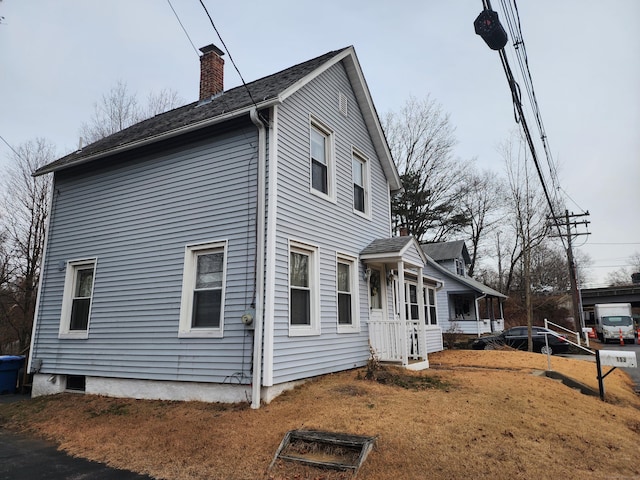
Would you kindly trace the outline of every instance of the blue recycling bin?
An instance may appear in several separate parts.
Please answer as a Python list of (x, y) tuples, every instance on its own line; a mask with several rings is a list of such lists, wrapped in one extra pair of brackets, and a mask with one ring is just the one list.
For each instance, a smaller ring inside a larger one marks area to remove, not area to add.
[(15, 356), (5, 355), (0, 357), (0, 394), (14, 394), (16, 391), (19, 370), (21, 369), (25, 361), (25, 356)]

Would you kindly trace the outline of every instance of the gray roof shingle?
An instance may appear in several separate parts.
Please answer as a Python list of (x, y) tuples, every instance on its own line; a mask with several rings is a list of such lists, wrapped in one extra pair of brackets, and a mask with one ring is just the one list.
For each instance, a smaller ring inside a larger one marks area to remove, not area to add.
[(254, 101), (259, 104), (276, 98), (284, 91), (326, 62), (350, 47), (333, 51), (252, 82), (229, 90), (215, 97), (209, 102), (195, 102), (155, 116), (95, 142), (78, 151), (69, 154), (36, 170), (33, 175), (41, 175), (87, 161), (90, 157), (108, 155), (110, 151), (176, 130), (236, 111), (241, 111), (251, 106)]
[(413, 237), (407, 236), (400, 236), (396, 237), (393, 237), (381, 239), (377, 239), (372, 242), (359, 253), (362, 255), (387, 254), (399, 254), (404, 247), (410, 242), (412, 241)]
[(423, 251), (431, 258), (436, 261), (455, 259), (462, 257), (468, 265), (471, 261), (465, 242), (460, 240), (456, 241), (433, 243), (421, 244)]

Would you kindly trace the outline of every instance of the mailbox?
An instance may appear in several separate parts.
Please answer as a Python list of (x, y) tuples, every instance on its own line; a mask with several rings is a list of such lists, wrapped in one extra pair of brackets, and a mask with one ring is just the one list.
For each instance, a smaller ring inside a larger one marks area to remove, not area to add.
[(601, 365), (613, 366), (614, 367), (633, 368), (637, 368), (637, 363), (636, 352), (629, 351), (631, 352), (614, 350), (600, 350), (599, 353), (600, 361)]

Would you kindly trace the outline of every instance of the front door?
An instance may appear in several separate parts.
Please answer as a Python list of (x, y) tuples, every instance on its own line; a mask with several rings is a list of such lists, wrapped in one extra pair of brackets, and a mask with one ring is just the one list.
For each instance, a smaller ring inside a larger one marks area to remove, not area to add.
[(383, 291), (382, 290), (384, 286), (381, 280), (381, 271), (377, 268), (371, 268), (371, 274), (369, 278), (369, 295), (370, 317), (370, 321), (381, 321), (385, 318), (384, 313)]

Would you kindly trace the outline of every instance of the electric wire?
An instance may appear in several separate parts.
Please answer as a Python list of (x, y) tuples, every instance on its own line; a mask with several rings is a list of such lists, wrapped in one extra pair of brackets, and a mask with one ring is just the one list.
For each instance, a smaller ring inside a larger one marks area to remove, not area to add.
[(181, 20), (178, 15), (171, 2), (171, 0), (167, 0), (168, 3), (176, 18), (182, 29), (189, 41), (194, 50), (195, 54), (199, 57), (198, 49), (197, 49), (189, 35)]
[(563, 244), (566, 247), (557, 215), (555, 213), (554, 204), (550, 197), (546, 182), (539, 163), (535, 147), (525, 118), (522, 109), (522, 105), (519, 96), (519, 91), (507, 58), (503, 48), (499, 52), (502, 63), (512, 95), (512, 99), (515, 106), (518, 111), (520, 122), (527, 141), (538, 176), (540, 180), (544, 195), (548, 205), (552, 218), (557, 229)]
[(252, 95), (250, 90), (247, 85), (230, 52), (216, 26), (208, 10), (203, 1), (204, 0), (199, 0), (201, 5), (205, 12), (213, 28), (225, 50), (231, 62), (239, 76), (241, 80), (243, 85), (247, 91), (248, 94), (253, 105), (257, 108), (257, 105)]
[(13, 153), (19, 158), (21, 158), (21, 156), (5, 139), (1, 134), (0, 137), (0, 138)]
[(513, 4), (509, 4), (509, 0), (501, 0), (506, 24), (511, 36), (515, 57), (520, 69), (522, 81), (525, 90), (529, 100), (528, 105), (535, 120), (543, 147), (552, 185), (555, 193), (554, 198), (556, 203), (561, 204), (557, 194), (560, 187), (560, 183), (558, 178), (557, 167), (552, 155), (534, 87), (526, 50), (526, 46), (523, 37), (519, 13), (516, 0), (512, 0)]

